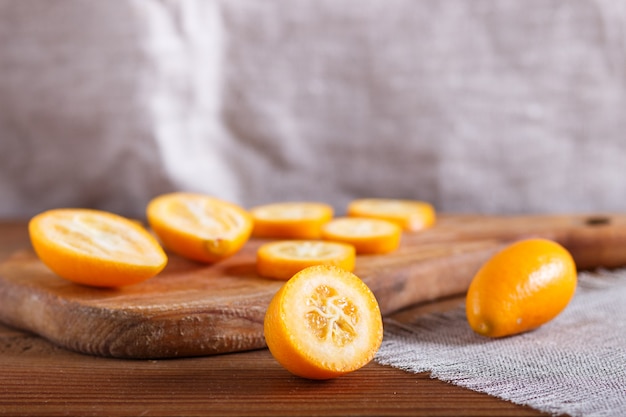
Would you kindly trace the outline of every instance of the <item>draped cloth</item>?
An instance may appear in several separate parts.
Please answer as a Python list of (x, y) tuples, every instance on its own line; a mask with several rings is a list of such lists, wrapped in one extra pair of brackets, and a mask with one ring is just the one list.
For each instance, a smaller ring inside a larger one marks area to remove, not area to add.
[(626, 4), (612, 0), (450, 0), (428, 1), (400, 0), (265, 0), (132, 0), (93, 2), (78, 0), (1, 0), (0, 11), (0, 217), (28, 217), (44, 209), (66, 206), (87, 206), (142, 217), (146, 203), (157, 194), (177, 190), (199, 191), (248, 206), (282, 200), (319, 200), (332, 204), (340, 214), (351, 199), (362, 197), (414, 198), (429, 201), (440, 211), (510, 213), (626, 210), (625, 144), (626, 120)]

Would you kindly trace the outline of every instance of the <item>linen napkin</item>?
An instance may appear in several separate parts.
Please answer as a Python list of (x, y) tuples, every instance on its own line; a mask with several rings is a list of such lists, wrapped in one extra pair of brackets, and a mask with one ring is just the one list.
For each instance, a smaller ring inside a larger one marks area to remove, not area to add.
[(567, 414), (573, 416), (611, 416), (626, 415), (626, 268), (614, 271), (581, 272), (576, 294), (566, 309), (552, 321), (533, 331), (524, 334), (498, 339), (492, 339), (476, 335), (467, 324), (464, 305), (447, 312), (419, 317), (414, 322), (402, 323), (389, 319), (385, 323), (385, 338), (375, 360), (380, 363), (416, 373), (429, 371), (434, 378), (553, 414)]

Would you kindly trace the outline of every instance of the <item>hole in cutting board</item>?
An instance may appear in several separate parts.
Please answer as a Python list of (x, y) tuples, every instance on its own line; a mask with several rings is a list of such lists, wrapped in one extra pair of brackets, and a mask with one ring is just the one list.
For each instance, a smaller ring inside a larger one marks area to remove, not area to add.
[(611, 221), (610, 217), (602, 216), (593, 216), (595, 217), (590, 217), (585, 220), (585, 224), (589, 226), (593, 226), (606, 225), (610, 223)]

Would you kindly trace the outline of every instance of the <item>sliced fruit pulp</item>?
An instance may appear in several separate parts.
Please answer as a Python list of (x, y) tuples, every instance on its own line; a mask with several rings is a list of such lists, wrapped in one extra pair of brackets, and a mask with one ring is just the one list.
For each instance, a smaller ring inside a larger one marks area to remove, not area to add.
[(160, 254), (155, 252), (153, 246), (146, 245), (145, 235), (130, 227), (126, 224), (120, 224), (118, 220), (112, 220), (105, 216), (94, 214), (88, 211), (64, 211), (58, 210), (56, 215), (43, 218), (38, 226), (39, 232), (48, 240), (68, 250), (81, 254), (123, 263), (134, 263), (141, 264), (153, 262)]
[(344, 253), (341, 246), (324, 242), (308, 241), (286, 241), (277, 243), (272, 246), (274, 252), (278, 255), (286, 258), (305, 259), (311, 259), (322, 260), (331, 258)]
[(363, 299), (363, 294), (353, 287), (342, 282), (320, 274), (310, 277), (299, 285), (298, 291), (303, 298), (293, 297), (286, 299), (283, 308), (288, 328), (302, 340), (301, 350), (304, 355), (314, 358), (321, 367), (340, 372), (351, 370), (355, 365), (355, 361), (361, 366), (363, 365), (361, 355), (371, 349), (371, 330), (366, 325), (372, 321), (371, 315), (376, 314), (376, 310)]
[(327, 210), (324, 206), (313, 203), (278, 203), (256, 208), (254, 211), (255, 216), (261, 219), (268, 220), (275, 220), (277, 219), (287, 221), (293, 220), (294, 221), (304, 219), (314, 219), (321, 215), (325, 214)]
[(229, 237), (238, 234), (245, 223), (245, 219), (229, 209), (213, 203), (212, 199), (194, 198), (189, 197), (173, 200), (162, 208), (162, 215), (166, 216), (167, 220), (171, 227), (177, 228), (184, 232), (196, 235), (205, 238), (213, 238), (218, 235), (223, 235)]

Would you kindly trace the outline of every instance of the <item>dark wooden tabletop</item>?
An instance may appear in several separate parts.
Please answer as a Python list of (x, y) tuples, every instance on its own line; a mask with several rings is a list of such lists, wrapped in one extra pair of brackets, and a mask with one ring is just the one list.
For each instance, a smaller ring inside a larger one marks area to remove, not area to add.
[[(276, 363), (267, 349), (205, 357), (159, 360), (121, 360), (84, 355), (60, 348), (37, 336), (0, 324), (0, 415), (23, 415), (163, 416), (185, 415), (265, 416), (304, 415), (328, 416), (343, 415), (402, 416), (543, 416), (537, 411), (432, 379), (426, 373), (414, 374), (372, 363), (351, 374), (329, 381), (310, 381), (293, 376)], [(26, 222), (0, 222), (0, 262), (16, 250), (29, 247)], [(443, 311), (459, 304), (460, 297), (413, 307), (396, 314), (394, 318), (402, 321), (433, 311)]]

